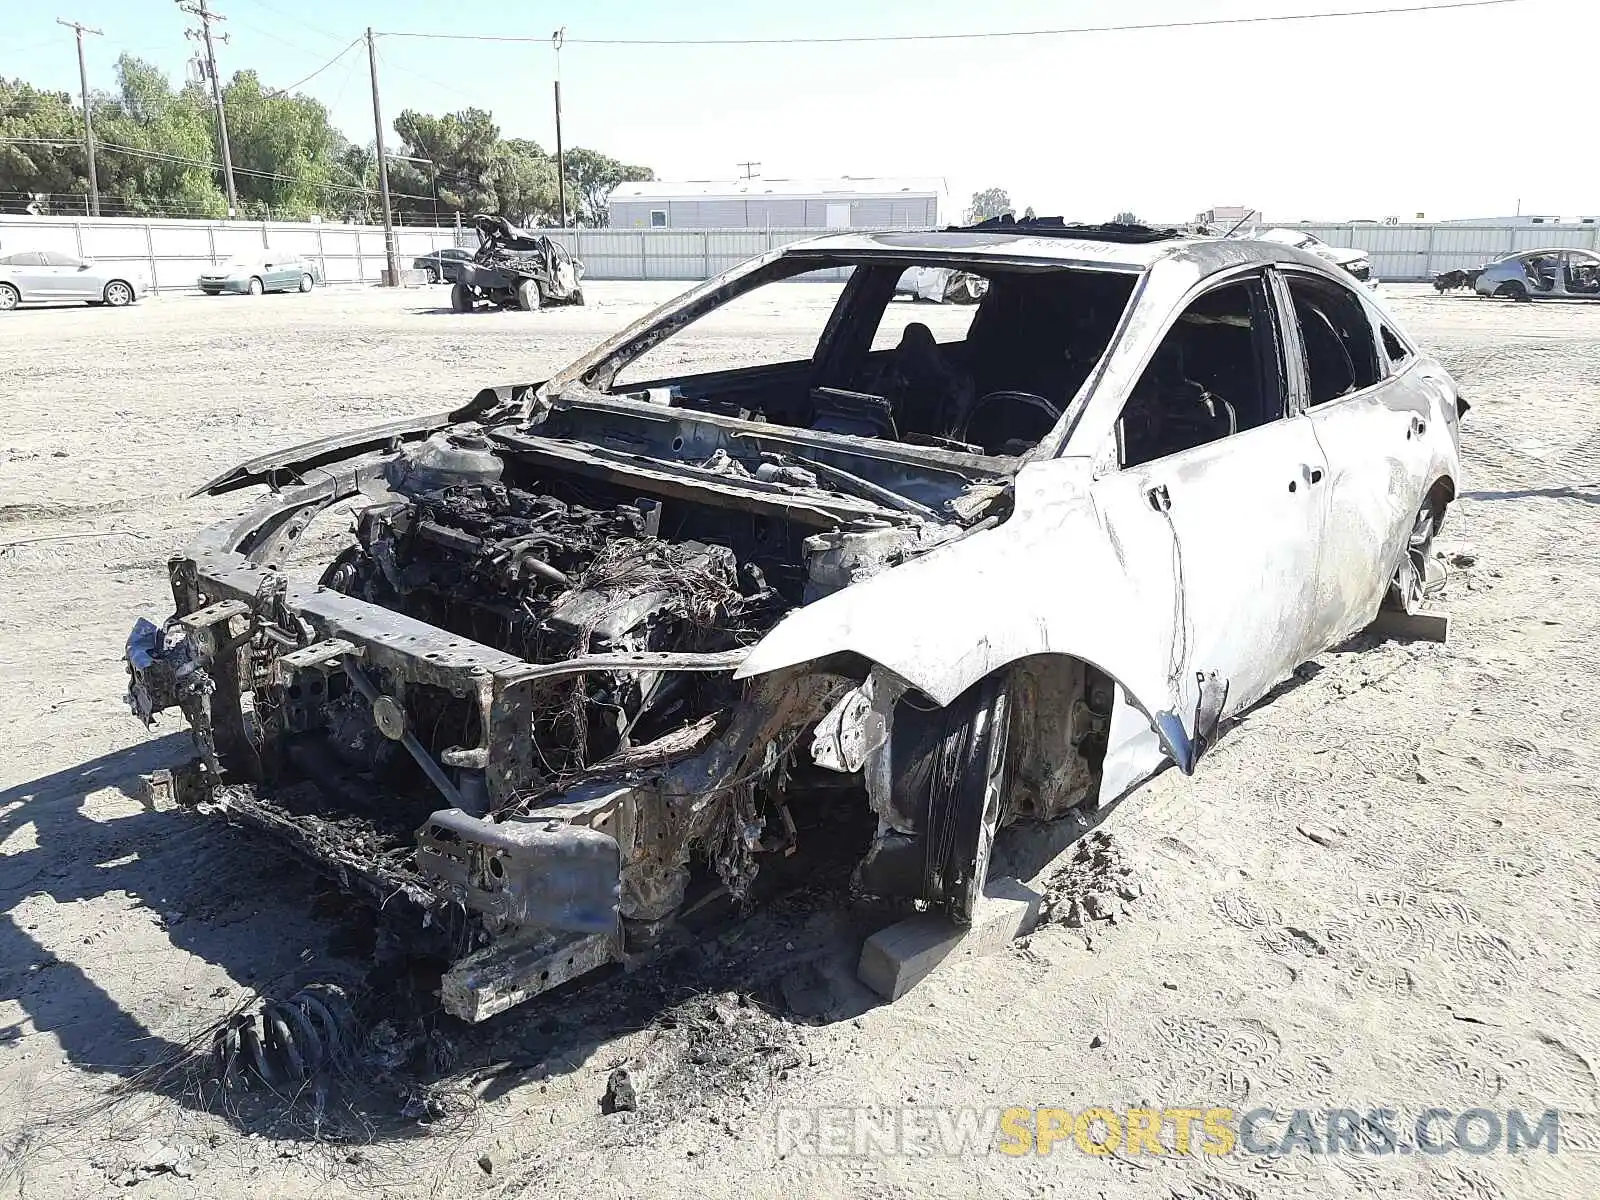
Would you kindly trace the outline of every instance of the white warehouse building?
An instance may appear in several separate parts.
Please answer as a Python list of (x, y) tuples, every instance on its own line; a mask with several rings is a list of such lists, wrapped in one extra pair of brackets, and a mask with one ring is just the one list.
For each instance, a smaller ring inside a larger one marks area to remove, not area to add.
[(839, 229), (862, 228), (938, 228), (947, 208), (947, 190), (943, 179), (912, 178), (845, 178), (826, 180), (801, 180), (756, 178), (728, 181), (630, 182), (619, 185), (608, 198), (609, 222), (612, 228), (724, 229), (729, 228)]

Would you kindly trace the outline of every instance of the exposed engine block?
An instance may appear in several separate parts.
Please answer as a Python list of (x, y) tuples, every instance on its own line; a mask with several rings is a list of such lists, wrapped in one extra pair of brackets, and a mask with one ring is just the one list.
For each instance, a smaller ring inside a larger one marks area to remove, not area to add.
[[(754, 566), (741, 571), (731, 548), (692, 541), (672, 542), (658, 536), (659, 509), (650, 499), (601, 511), (489, 481), (418, 492), (406, 502), (375, 505), (359, 517), (358, 545), (337, 559), (324, 576), (324, 584), (538, 663), (612, 652), (725, 650), (749, 642), (775, 622), (782, 606)], [(535, 739), (553, 776), (573, 771), (695, 719), (727, 700), (705, 694), (724, 684), (698, 677), (633, 672), (599, 672), (553, 681), (535, 727)]]

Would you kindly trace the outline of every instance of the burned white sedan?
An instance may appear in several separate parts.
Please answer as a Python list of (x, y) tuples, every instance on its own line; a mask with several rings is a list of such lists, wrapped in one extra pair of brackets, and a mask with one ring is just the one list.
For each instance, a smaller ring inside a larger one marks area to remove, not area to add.
[[(1256, 702), (1299, 664), (1419, 594), (1431, 538), (1457, 490), (1459, 397), (1450, 378), (1346, 272), (1286, 245), (1040, 221), (930, 232), (838, 234), (784, 248), (691, 289), (547, 381), (486, 389), (456, 411), (355, 432), (244, 463), (201, 490), (267, 489), (253, 511), (205, 531), (170, 568), (177, 613), (160, 627), (142, 621), (129, 639), (130, 701), (140, 717), (181, 708), (199, 751), (176, 788), (285, 841), (446, 959), (444, 1006), (473, 1021), (652, 945), (680, 912), (724, 893), (738, 899), (807, 837), (850, 859), (864, 893), (919, 900), (966, 920), (983, 884), (996, 827), (1116, 799), (1169, 762), (1191, 773), (1225, 718)], [(808, 341), (744, 339), (766, 353), (708, 364), (690, 330), (752, 300), (787, 312), (803, 298), (820, 317)], [(951, 268), (986, 281), (975, 307), (926, 310), (889, 301), (911, 267)], [(353, 514), (349, 546), (302, 580), (290, 555), (314, 520)], [(825, 815), (841, 798), (863, 818), (855, 841)]]

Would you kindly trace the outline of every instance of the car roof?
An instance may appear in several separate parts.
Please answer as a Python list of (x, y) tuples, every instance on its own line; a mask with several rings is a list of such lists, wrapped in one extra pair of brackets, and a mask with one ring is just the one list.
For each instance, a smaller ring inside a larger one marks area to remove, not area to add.
[(1596, 250), (1585, 247), (1567, 246), (1560, 246), (1520, 251), (1496, 261), (1520, 261), (1528, 258), (1552, 255), (1570, 252), (1593, 258), (1600, 258), (1600, 254)]
[(960, 229), (933, 231), (858, 232), (822, 236), (793, 244), (784, 250), (788, 256), (849, 259), (894, 258), (950, 259), (980, 265), (985, 263), (1070, 266), (1119, 271), (1144, 271), (1165, 260), (1184, 260), (1201, 277), (1252, 260), (1324, 267), (1326, 263), (1316, 255), (1282, 243), (1242, 238), (1204, 237), (1170, 231), (1136, 241), (1113, 239), (1102, 231), (1128, 227), (1084, 227), (1059, 229), (1047, 235), (1030, 232)]

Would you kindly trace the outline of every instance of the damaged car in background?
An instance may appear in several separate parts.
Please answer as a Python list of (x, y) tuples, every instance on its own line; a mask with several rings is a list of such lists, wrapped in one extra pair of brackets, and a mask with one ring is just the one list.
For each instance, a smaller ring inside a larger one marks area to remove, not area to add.
[(1359, 281), (1370, 287), (1378, 287), (1379, 281), (1372, 274), (1369, 252), (1353, 247), (1339, 247), (1328, 244), (1307, 231), (1284, 228), (1273, 228), (1257, 235), (1261, 240), (1276, 242), (1305, 250), (1344, 270)]
[(512, 226), (504, 217), (482, 213), (473, 219), (480, 245), (468, 262), (440, 264), (440, 273), (450, 272), (452, 311), (465, 312), (484, 305), (533, 311), (552, 304), (584, 305), (581, 283), (584, 271), (583, 262), (571, 256), (563, 245), (547, 236)]
[[(200, 490), (209, 496), (265, 485), (253, 509), (205, 530), (170, 566), (176, 613), (160, 625), (140, 621), (127, 643), (131, 706), (141, 719), (180, 709), (198, 750), (175, 791), (290, 845), (444, 963), (442, 1006), (477, 1021), (596, 968), (649, 952), (682, 912), (723, 894), (737, 902), (804, 840), (850, 860), (861, 893), (920, 903), (966, 923), (982, 890), (997, 827), (1111, 802), (1169, 763), (1190, 774), (1226, 719), (1260, 699), (1299, 664), (1421, 594), (1431, 540), (1457, 490), (1459, 397), (1449, 376), (1363, 287), (1316, 255), (1274, 242), (1192, 238), (1161, 230), (1000, 221), (939, 232), (846, 233), (785, 247), (694, 287), (547, 380), (486, 389), (458, 409), (328, 438), (239, 465)], [(814, 341), (762, 340), (763, 360), (659, 375), (658, 356), (750, 298), (782, 307), (786, 281), (820, 273), (843, 284)], [(912, 267), (960, 271), (986, 281), (982, 299), (939, 339), (891, 297)], [(351, 523), (348, 545), (301, 570), (299, 552), (314, 521)], [(857, 837), (833, 820), (840, 800), (861, 818)]]
[(896, 286), (895, 295), (917, 301), (937, 303), (973, 304), (981, 300), (987, 288), (987, 281), (981, 276), (948, 268), (919, 266), (906, 269)]

